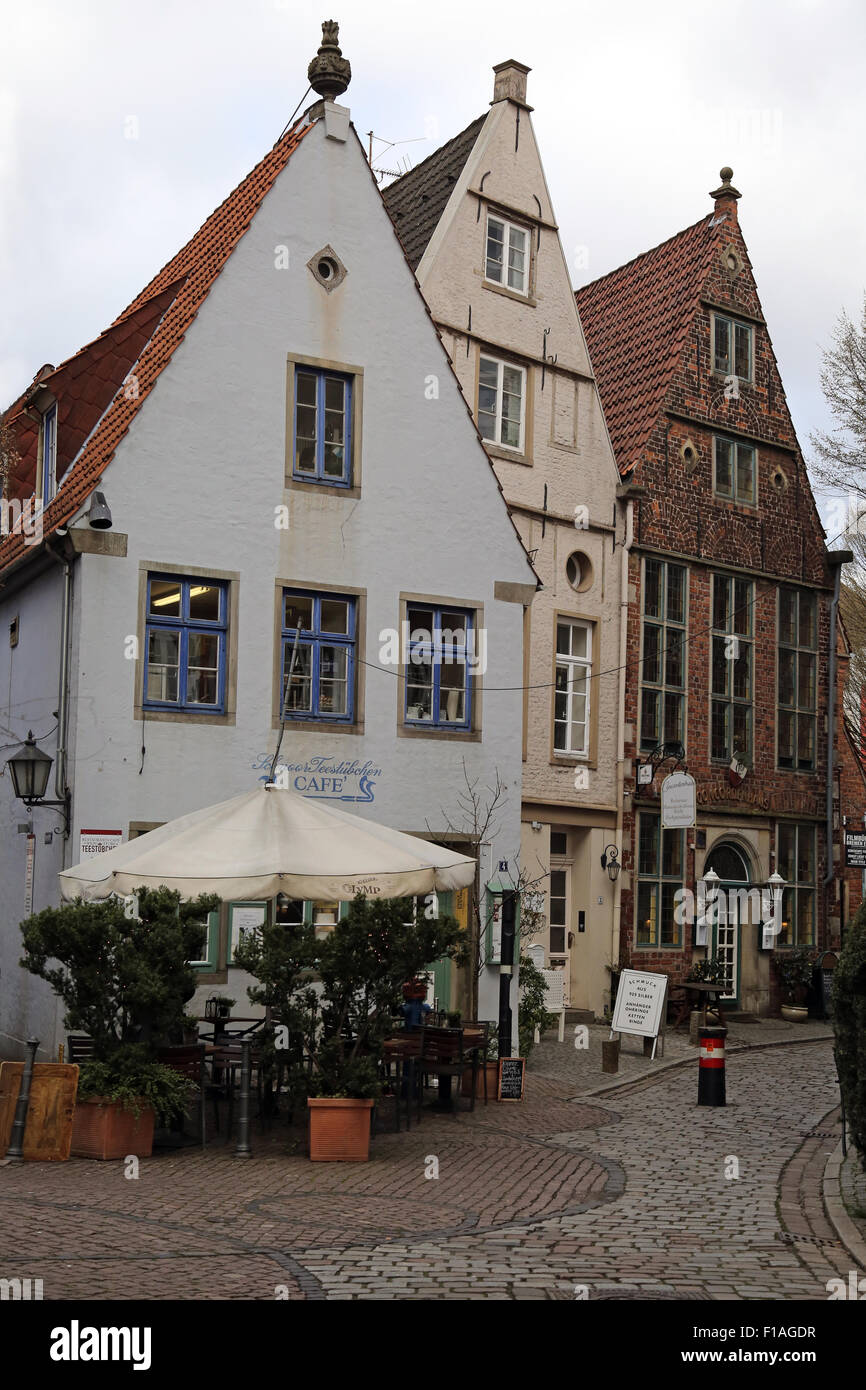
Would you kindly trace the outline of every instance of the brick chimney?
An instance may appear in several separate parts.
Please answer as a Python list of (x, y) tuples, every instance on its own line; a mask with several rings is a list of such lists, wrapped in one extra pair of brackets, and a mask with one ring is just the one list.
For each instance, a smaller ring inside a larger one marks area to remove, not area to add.
[(732, 185), (733, 171), (728, 165), (720, 169), (720, 176), (723, 182), (718, 189), (711, 191), (709, 196), (714, 199), (714, 213), (716, 217), (727, 214), (728, 220), (736, 225), (737, 219), (737, 200), (743, 195)]
[(515, 60), (509, 60), (493, 67), (495, 76), (493, 104), (507, 99), (525, 107), (527, 91), (527, 76), (531, 69), (525, 65)]

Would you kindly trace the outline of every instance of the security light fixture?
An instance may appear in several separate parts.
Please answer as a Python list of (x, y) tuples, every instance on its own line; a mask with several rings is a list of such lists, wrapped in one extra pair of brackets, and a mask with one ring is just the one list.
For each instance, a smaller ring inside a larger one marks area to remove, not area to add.
[(27, 739), (7, 761), (12, 781), (14, 795), (28, 807), (39, 806), (62, 808), (65, 820), (64, 830), (68, 831), (69, 817), (69, 794), (62, 800), (44, 800), (53, 759), (39, 748), (30, 729)]
[(90, 528), (102, 530), (111, 528), (113, 524), (110, 510), (103, 492), (97, 490), (93, 495), (88, 515)]
[(618, 860), (619, 851), (616, 845), (612, 844), (606, 846), (601, 858), (601, 864), (602, 868), (607, 870), (610, 879), (613, 883), (617, 880), (621, 866)]

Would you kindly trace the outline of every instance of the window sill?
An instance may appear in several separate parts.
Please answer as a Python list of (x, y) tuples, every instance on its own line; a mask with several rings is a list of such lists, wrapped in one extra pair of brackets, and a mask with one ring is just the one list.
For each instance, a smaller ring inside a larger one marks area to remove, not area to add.
[(223, 726), (229, 727), (236, 725), (236, 714), (234, 710), (221, 713), (201, 714), (190, 712), (177, 711), (146, 707), (136, 704), (134, 708), (134, 718), (148, 723), (159, 722)]
[(510, 449), (488, 440), (483, 440), (484, 446), (489, 456), (525, 466), (533, 467), (533, 459), (524, 452)]
[(402, 737), (437, 741), (480, 742), (482, 737), (481, 730), (453, 730), (446, 728), (423, 728), (398, 722), (397, 731), (397, 736)]
[(757, 512), (759, 503), (744, 501), (713, 492), (713, 501), (719, 504), (723, 504), (731, 508), (744, 509), (751, 512)]
[(487, 290), (517, 301), (530, 307), (537, 307), (537, 301), (531, 293), (523, 293), (513, 290), (509, 287), (503, 286), (484, 278), (482, 281), (482, 287)]
[[(343, 722), (321, 718), (301, 720), (290, 719), (285, 722), (286, 731), (292, 730), (304, 732), (318, 732), (325, 731), (332, 733), (362, 735), (364, 731), (364, 722)], [(275, 715), (272, 720), (272, 729), (278, 729), (282, 726), (279, 717)]]
[(571, 768), (573, 770), (577, 768), (597, 769), (597, 760), (587, 755), (558, 753), (553, 753), (549, 759), (549, 765)]
[(307, 481), (286, 474), (284, 481), (285, 489), (313, 495), (326, 495), (349, 499), (357, 499), (361, 497), (361, 487), (352, 485), (348, 486), (325, 482)]

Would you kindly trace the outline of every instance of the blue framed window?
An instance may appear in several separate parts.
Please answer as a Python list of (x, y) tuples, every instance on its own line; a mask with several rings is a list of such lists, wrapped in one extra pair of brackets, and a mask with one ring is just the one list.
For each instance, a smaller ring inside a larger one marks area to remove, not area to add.
[(295, 479), (337, 486), (349, 486), (351, 482), (351, 438), (352, 378), (336, 372), (299, 366), (295, 368), (293, 463), (293, 475)]
[(55, 495), (56, 481), (57, 407), (55, 403), (43, 415), (41, 500), (44, 506), (48, 505)]
[[(289, 718), (351, 723), (354, 716), (355, 656), (356, 652), (356, 599), (347, 596), (309, 591), (283, 590), (281, 693), (284, 711)], [(297, 655), (289, 689), (289, 674), (297, 636)]]
[(144, 707), (194, 713), (223, 713), (225, 708), (226, 666), (227, 585), (209, 579), (177, 578), (165, 575), (149, 575), (147, 589), (146, 648)]
[(469, 611), (417, 604), (407, 604), (408, 637), (404, 720), (407, 725), (430, 728), (470, 729), (471, 724), (472, 680), (468, 658), (474, 650), (473, 616)]

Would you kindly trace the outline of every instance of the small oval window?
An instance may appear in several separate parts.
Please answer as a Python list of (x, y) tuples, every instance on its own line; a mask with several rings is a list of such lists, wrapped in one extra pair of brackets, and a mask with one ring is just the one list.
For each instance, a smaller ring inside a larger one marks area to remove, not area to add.
[(582, 552), (573, 552), (568, 558), (566, 565), (566, 576), (571, 587), (577, 591), (585, 591), (591, 587), (593, 575), (592, 564), (588, 557)]

